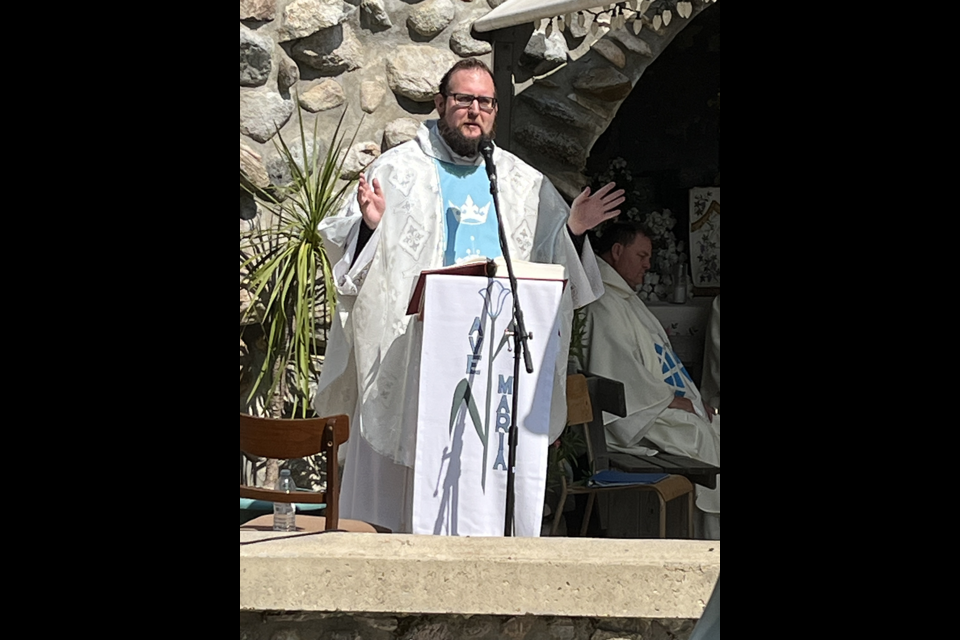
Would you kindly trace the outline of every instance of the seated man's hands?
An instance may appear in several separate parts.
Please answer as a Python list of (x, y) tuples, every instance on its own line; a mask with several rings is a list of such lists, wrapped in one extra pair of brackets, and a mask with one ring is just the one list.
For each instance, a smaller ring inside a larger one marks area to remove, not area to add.
[(709, 420), (712, 424), (714, 415), (716, 416), (717, 410), (709, 404), (704, 400), (703, 403), (703, 407)]
[[(696, 411), (693, 403), (690, 399), (682, 397), (675, 397), (668, 406), (668, 408), (676, 408), (696, 415)], [(703, 403), (703, 407), (709, 422), (712, 422), (715, 411), (713, 407), (712, 407), (704, 401)]]
[(692, 401), (687, 398), (677, 396), (672, 400), (668, 406), (668, 408), (676, 408), (693, 414), (697, 414)]

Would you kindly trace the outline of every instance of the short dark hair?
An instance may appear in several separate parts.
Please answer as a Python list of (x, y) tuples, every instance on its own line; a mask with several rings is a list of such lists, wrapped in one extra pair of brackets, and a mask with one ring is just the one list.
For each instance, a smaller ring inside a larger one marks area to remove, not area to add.
[(444, 96), (448, 96), (449, 86), (450, 80), (453, 74), (462, 70), (483, 70), (489, 75), (494, 85), (495, 98), (496, 96), (496, 85), (492, 71), (486, 63), (479, 59), (475, 58), (467, 58), (459, 61), (448, 70), (440, 81), (439, 89), (439, 93)]
[(625, 246), (631, 244), (638, 235), (644, 236), (652, 241), (652, 233), (649, 228), (638, 222), (627, 221), (623, 222), (616, 222), (601, 229), (602, 236), (591, 232), (591, 245), (599, 256), (612, 250), (613, 245), (618, 243)]

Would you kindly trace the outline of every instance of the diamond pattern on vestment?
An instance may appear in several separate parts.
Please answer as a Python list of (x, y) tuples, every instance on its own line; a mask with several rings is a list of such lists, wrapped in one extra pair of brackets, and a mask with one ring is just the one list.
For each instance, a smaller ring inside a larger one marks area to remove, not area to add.
[(409, 196), (413, 185), (416, 180), (416, 173), (409, 167), (403, 166), (396, 167), (389, 180), (391, 184), (405, 196)]
[(419, 260), (421, 255), (426, 237), (425, 229), (411, 217), (406, 216), (406, 218), (399, 242), (400, 246), (415, 260)]
[(529, 190), (531, 186), (528, 178), (521, 171), (508, 172), (508, 176), (507, 180), (514, 193), (522, 194)]
[(521, 256), (529, 256), (533, 243), (533, 234), (526, 220), (523, 220), (517, 230), (514, 232), (513, 237), (514, 241)]

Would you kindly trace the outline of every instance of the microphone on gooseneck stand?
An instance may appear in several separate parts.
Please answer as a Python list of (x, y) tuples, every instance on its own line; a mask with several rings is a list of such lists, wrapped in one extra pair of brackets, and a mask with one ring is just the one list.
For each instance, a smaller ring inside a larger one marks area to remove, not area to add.
[(496, 168), (493, 160), (494, 144), (488, 137), (483, 136), (479, 144), (479, 151), (484, 159), (488, 177), (491, 183), (491, 193), (494, 193), (495, 186), (497, 182)]
[(493, 159), (494, 144), (487, 136), (483, 136), (477, 148), (484, 159), (490, 183), (490, 188), (499, 229), (499, 236), (503, 258), (506, 264), (513, 297), (513, 327), (512, 332), (515, 346), (514, 353), (513, 398), (511, 418), (508, 434), (508, 454), (504, 532), (507, 537), (514, 535), (515, 489), (515, 476), (518, 436), (517, 416), (519, 412), (518, 401), (519, 396), (518, 389), (520, 377), (520, 362), (522, 357), (527, 372), (532, 374), (534, 370), (532, 360), (527, 341), (530, 337), (526, 329), (518, 297), (518, 286), (511, 259), (499, 203), (496, 170)]

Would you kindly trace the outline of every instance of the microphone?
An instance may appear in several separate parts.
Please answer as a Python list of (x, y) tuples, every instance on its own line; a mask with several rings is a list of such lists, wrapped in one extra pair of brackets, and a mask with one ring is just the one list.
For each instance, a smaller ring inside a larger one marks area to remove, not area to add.
[(527, 333), (518, 297), (518, 286), (513, 267), (499, 203), (496, 170), (493, 159), (494, 143), (485, 135), (479, 140), (478, 149), (484, 160), (490, 184), (490, 190), (497, 219), (499, 238), (503, 258), (506, 264), (511, 290), (513, 294), (513, 320), (511, 324), (515, 347), (514, 360), (513, 393), (513, 407), (508, 435), (508, 457), (505, 513), (504, 536), (513, 536), (515, 505), (515, 471), (516, 467), (518, 435), (517, 417), (518, 387), (520, 376), (520, 368), (521, 352), (527, 373), (533, 373), (534, 369), (528, 342), (531, 336)]
[(487, 136), (483, 136), (478, 145), (478, 150), (484, 159), (487, 173), (491, 184), (491, 190), (496, 184), (497, 178), (495, 165), (493, 160), (494, 146), (493, 142)]

